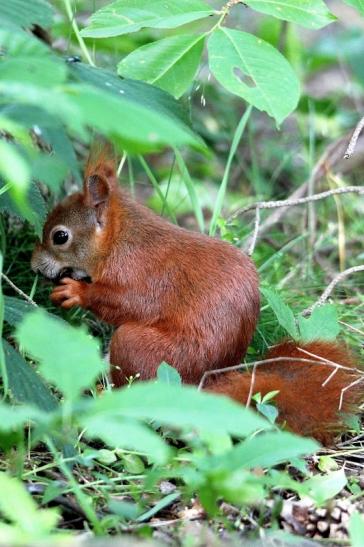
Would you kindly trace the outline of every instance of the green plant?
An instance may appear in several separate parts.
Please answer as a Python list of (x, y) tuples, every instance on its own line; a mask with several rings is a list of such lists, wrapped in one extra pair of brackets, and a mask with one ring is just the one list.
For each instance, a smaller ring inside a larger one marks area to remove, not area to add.
[[(135, 529), (180, 499), (186, 504), (197, 494), (206, 511), (220, 523), (222, 500), (236, 505), (243, 515), (261, 511), (253, 530), (277, 527), (278, 519), (264, 502), (282, 497), (282, 488), (299, 497), (309, 497), (319, 506), (336, 497), (346, 486), (347, 478), (334, 457), (320, 456), (317, 476), (301, 458), (318, 450), (318, 444), (277, 429), (274, 393), (252, 395), (260, 415), (229, 401), (182, 385), (178, 373), (166, 363), (160, 364), (157, 380), (143, 385), (130, 378), (130, 387), (112, 393), (96, 335), (107, 345), (107, 331), (86, 313), (64, 314), (66, 321), (34, 308), (32, 298), (51, 311), (47, 289), (29, 270), (29, 258), (35, 235), (40, 233), (49, 203), (64, 193), (63, 181), (81, 183), (78, 160), (83, 159), (96, 132), (111, 140), (121, 157), (119, 169), (135, 193), (140, 179), (154, 189), (145, 196), (153, 207), (176, 223), (192, 212), (193, 226), (214, 236), (218, 228), (222, 237), (241, 247), (252, 226), (244, 220), (220, 218), (225, 209), (242, 207), (257, 194), (264, 199), (283, 197), (309, 175), (320, 152), (355, 122), (364, 79), (362, 31), (323, 33), (315, 44), (300, 41), (295, 26), (317, 30), (336, 20), (322, 0), (305, 0), (228, 2), (123, 0), (95, 5), (88, 24), (75, 11), (89, 13), (91, 3), (80, 1), (15, 0), (0, 3), (0, 232), (1, 268), (24, 292), (19, 296), (0, 295), (2, 401), (0, 405), (1, 488), (1, 541), (9, 543), (53, 542), (65, 536), (57, 530), (61, 516), (60, 496), (70, 496), (82, 514), (81, 525), (100, 535)], [(310, 259), (320, 254), (334, 271), (346, 261), (362, 259), (363, 210), (358, 199), (347, 196), (343, 208), (340, 202), (320, 204), (317, 242), (297, 221), (297, 215), (288, 216), (257, 245), (255, 256), (264, 283), (262, 315), (249, 359), (285, 334), (302, 341), (335, 338), (339, 332), (354, 346), (363, 327), (361, 283), (355, 284), (355, 301), (349, 306), (326, 304), (306, 318), (299, 313), (316, 299), (325, 284), (325, 272)], [(354, 83), (319, 99), (304, 88), (300, 99), (300, 81), (308, 82), (322, 71), (336, 66), (340, 49), (340, 73), (351, 67)], [(59, 53), (34, 35), (34, 25), (49, 29), (65, 49)], [(362, 533), (362, 520), (354, 513), (349, 528), (352, 543), (359, 546)], [(351, 479), (348, 486), (353, 496), (361, 496), (361, 486)], [(327, 179), (329, 186), (346, 184), (331, 171)], [(24, 489), (28, 481), (39, 488), (33, 496)], [(170, 482), (173, 492), (161, 492), (162, 481)], [(363, 14), (361, 1), (345, 0)], [(43, 507), (50, 503), (60, 503), (58, 512)], [(359, 432), (359, 424), (351, 419), (349, 426)], [(351, 217), (350, 238), (344, 220)], [(294, 279), (289, 291), (284, 290), (287, 280)], [(345, 233), (350, 244), (345, 257)], [(81, 328), (70, 327), (69, 322), (84, 324)], [(278, 139), (275, 124), (283, 128)], [(335, 171), (334, 161), (327, 168)]]

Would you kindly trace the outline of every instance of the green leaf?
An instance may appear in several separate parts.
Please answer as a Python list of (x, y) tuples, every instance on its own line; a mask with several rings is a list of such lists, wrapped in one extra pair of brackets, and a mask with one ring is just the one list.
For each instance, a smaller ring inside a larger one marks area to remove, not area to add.
[(338, 469), (338, 464), (336, 460), (332, 457), (330, 456), (322, 455), (319, 457), (318, 464), (318, 468), (321, 472), (326, 473), (330, 471), (333, 471)]
[(185, 162), (182, 155), (179, 150), (175, 149), (175, 157), (182, 177), (189, 196), (192, 207), (201, 232), (204, 233), (204, 219), (203, 212), (198, 195), (197, 194), (195, 184), (191, 178), (189, 171)]
[(3, 344), (8, 377), (9, 387), (13, 396), (18, 403), (29, 403), (45, 411), (53, 411), (58, 405), (57, 401), (41, 378), (14, 348), (4, 339)]
[(257, 11), (288, 21), (298, 24), (311, 29), (319, 29), (333, 22), (336, 18), (327, 8), (326, 4), (321, 0), (245, 0), (245, 4)]
[(157, 370), (157, 376), (158, 380), (171, 385), (181, 385), (182, 381), (178, 371), (167, 363), (163, 362), (159, 366)]
[(311, 316), (306, 318), (301, 316), (298, 317), (298, 324), (300, 332), (300, 339), (305, 342), (310, 342), (314, 340), (332, 340), (336, 339), (340, 331), (340, 326), (338, 322), (337, 314), (335, 306), (329, 304), (314, 308)]
[(15, 297), (4, 296), (4, 300), (5, 308), (4, 313), (4, 320), (12, 326), (15, 326), (22, 321), (25, 315), (30, 312), (34, 310), (34, 306), (24, 300), (19, 299)]
[(5, 432), (9, 432), (20, 429), (23, 430), (24, 426), (31, 421), (36, 421), (42, 420), (46, 415), (36, 407), (30, 405), (12, 406), (0, 402), (0, 431)]
[(131, 454), (121, 449), (116, 449), (115, 452), (118, 458), (122, 461), (123, 467), (128, 473), (133, 474), (142, 474), (145, 470), (145, 466), (143, 461), (141, 457), (135, 454)]
[(15, 146), (3, 140), (0, 140), (0, 174), (5, 180), (7, 182), (11, 184), (11, 190), (18, 201), (23, 199), (30, 181), (30, 169), (28, 164), (21, 154), (20, 154)]
[(8, 23), (22, 27), (30, 27), (35, 24), (46, 27), (51, 24), (53, 15), (53, 9), (49, 3), (45, 0), (32, 0), (30, 3), (29, 0), (13, 0), (9, 1), (4, 1), (0, 2), (0, 22), (5, 25)]
[(170, 506), (172, 502), (180, 498), (181, 496), (180, 492), (176, 491), (166, 496), (160, 500), (150, 509), (135, 519), (137, 522), (141, 522), (150, 520), (153, 516), (166, 507)]
[(162, 117), (156, 112), (143, 105), (137, 103), (124, 97), (116, 97), (112, 94), (89, 86), (79, 86), (73, 85), (67, 89), (73, 105), (75, 105), (83, 120), (88, 120), (88, 124), (109, 136), (120, 137), (121, 144), (128, 149), (134, 151), (141, 151), (157, 149), (167, 145), (192, 145), (201, 147), (201, 143), (192, 131), (168, 118)]
[[(54, 192), (59, 191), (62, 183), (63, 183), (68, 171), (68, 167), (65, 162), (61, 160), (57, 155), (38, 154), (32, 165), (32, 178), (45, 184)], [(40, 215), (39, 209), (35, 206), (36, 204), (31, 203), (33, 210), (37, 210)], [(37, 188), (37, 184), (33, 184), (33, 188)], [(42, 198), (42, 202), (44, 205), (44, 201)]]
[(54, 59), (45, 57), (24, 56), (24, 57), (9, 58), (2, 61), (0, 65), (0, 80), (27, 82), (35, 84), (42, 87), (47, 87), (60, 84), (65, 81), (67, 69), (66, 65), (55, 57)]
[(318, 505), (320, 505), (333, 498), (347, 485), (347, 481), (344, 469), (341, 469), (325, 475), (317, 475), (309, 479), (305, 484), (308, 490), (309, 495), (313, 498)]
[(215, 469), (217, 468), (232, 471), (242, 468), (251, 469), (255, 467), (270, 467), (288, 461), (294, 458), (311, 454), (318, 450), (320, 445), (312, 439), (304, 438), (298, 436), (287, 432), (276, 431), (274, 432), (267, 432), (257, 435), (238, 444), (231, 450), (222, 455), (214, 456), (205, 460), (209, 468)]
[(116, 74), (108, 70), (95, 68), (80, 62), (69, 64), (69, 70), (71, 75), (76, 81), (90, 84), (104, 91), (107, 91), (117, 97), (123, 96), (129, 100), (133, 101), (156, 112), (163, 117), (170, 118), (185, 127), (185, 129), (191, 131), (187, 110), (169, 94), (160, 89), (143, 82), (134, 80), (122, 79)]
[[(12, 192), (11, 188), (0, 196), (0, 210), (5, 210), (21, 218), (29, 221), (35, 228), (37, 235), (40, 236), (46, 215), (46, 208), (44, 199), (38, 187), (35, 183), (29, 185), (24, 196), (19, 197)], [(24, 208), (24, 201), (26, 205)]]
[(104, 416), (99, 415), (85, 417), (81, 423), (86, 430), (85, 435), (90, 438), (97, 438), (102, 440), (108, 445), (113, 448), (120, 448), (136, 450), (146, 454), (156, 463), (163, 464), (169, 459), (171, 452), (169, 448), (160, 436), (144, 425), (134, 420), (126, 420), (119, 416), (108, 416), (106, 420)]
[(65, 397), (72, 400), (77, 398), (84, 389), (91, 387), (99, 374), (106, 371), (106, 365), (100, 356), (97, 341), (90, 336), (83, 328), (74, 328), (65, 323), (58, 320), (38, 308), (37, 310), (28, 314), (18, 328), (16, 335), (19, 342), (25, 350), (40, 363), (40, 371), (47, 380), (51, 382), (63, 393)]
[(102, 90), (93, 86), (70, 84), (49, 89), (26, 83), (0, 81), (0, 92), (12, 99), (22, 103), (45, 108), (49, 113), (65, 123), (70, 131), (77, 134), (83, 139), (87, 139), (87, 128), (92, 127), (117, 142), (123, 149), (134, 152), (159, 149), (163, 146), (173, 146), (190, 145), (200, 148), (204, 147), (201, 139), (188, 127), (171, 116), (164, 116), (159, 112), (145, 104), (137, 103), (133, 98), (129, 98)]
[[(72, 143), (63, 126), (56, 118), (38, 107), (12, 103), (14, 104), (4, 105), (1, 110), (5, 116), (29, 129), (35, 130), (40, 138), (51, 147), (53, 153), (51, 156), (46, 154), (38, 154), (32, 162), (32, 177), (46, 183), (54, 190), (59, 178), (62, 168), (59, 163), (60, 161), (71, 170), (72, 174), (77, 180), (81, 180), (79, 172), (77, 160)], [(48, 177), (43, 175), (47, 169)], [(66, 176), (63, 170), (63, 179)]]
[(142, 80), (159, 87), (171, 93), (174, 97), (178, 98), (190, 87), (199, 65), (202, 53), (204, 42), (204, 36), (198, 35), (181, 34), (183, 35), (172, 36), (147, 44), (135, 50), (121, 61), (118, 65), (118, 73), (122, 76), (138, 80)]
[(258, 109), (266, 112), (276, 120), (279, 125), (296, 107), (300, 93), (298, 80), (289, 63), (273, 46), (251, 34), (223, 27), (212, 33), (208, 41), (209, 63), (211, 71), (217, 80), (229, 91), (243, 98)]
[(348, 529), (351, 543), (351, 547), (362, 547), (363, 543), (364, 533), (364, 516), (357, 511), (354, 511), (349, 521)]
[(277, 408), (273, 405), (264, 403), (258, 403), (256, 406), (257, 411), (258, 411), (270, 421), (270, 423), (274, 424), (277, 418), (279, 413)]
[[(20, 28), (9, 27), (11, 28), (0, 28), (0, 45), (5, 50), (7, 58), (15, 56), (29, 57), (50, 56), (52, 55), (51, 49), (43, 42), (36, 38), (31, 34)], [(0, 6), (0, 12), (1, 10), (1, 4)]]
[(345, 3), (355, 8), (359, 11), (360, 14), (364, 16), (364, 0), (343, 0)]
[(251, 114), (252, 108), (249, 106), (245, 111), (240, 120), (235, 130), (224, 172), (215, 203), (210, 224), (209, 235), (214, 237), (216, 230), (218, 220), (222, 210), (225, 198), (232, 162), (242, 137)]
[(168, 0), (153, 0), (153, 2), (146, 0), (118, 0), (102, 8), (92, 15), (88, 26), (81, 31), (82, 36), (87, 37), (100, 38), (116, 36), (137, 31), (144, 27), (157, 28), (174, 28), (199, 19), (207, 17), (215, 13), (210, 6), (201, 0)]
[(111, 414), (131, 418), (155, 420), (160, 423), (169, 427), (182, 428), (191, 428), (198, 430), (219, 433), (228, 433), (238, 436), (246, 436), (259, 429), (267, 429), (272, 426), (256, 413), (248, 409), (226, 397), (199, 391), (195, 388), (186, 386), (178, 386), (161, 382), (138, 382), (128, 387), (106, 394), (101, 398), (92, 402), (90, 412), (98, 414), (105, 413), (105, 418)]
[(283, 300), (280, 295), (271, 289), (265, 288), (260, 290), (264, 296), (267, 300), (275, 315), (277, 319), (279, 324), (284, 328), (293, 339), (298, 339), (299, 335), (295, 320), (294, 315), (291, 309)]
[(40, 510), (29, 493), (25, 489), (21, 481), (4, 473), (0, 473), (0, 487), (2, 494), (0, 501), (0, 510), (3, 516), (11, 522), (16, 524), (19, 532), (25, 533), (23, 540), (26, 543), (25, 537), (29, 541), (38, 539), (52, 531), (56, 525), (59, 518), (57, 509), (44, 509)]

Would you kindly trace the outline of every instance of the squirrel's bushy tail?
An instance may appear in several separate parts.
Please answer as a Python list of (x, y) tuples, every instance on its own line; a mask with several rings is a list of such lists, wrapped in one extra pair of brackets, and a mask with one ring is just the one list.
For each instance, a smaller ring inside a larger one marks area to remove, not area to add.
[[(208, 390), (226, 395), (245, 405), (251, 391), (254, 394), (259, 392), (263, 396), (270, 391), (280, 390), (275, 399), (279, 412), (279, 422), (292, 431), (302, 435), (314, 437), (324, 444), (332, 444), (336, 435), (348, 428), (344, 421), (345, 414), (358, 412), (358, 407), (364, 400), (364, 378), (356, 368), (357, 364), (354, 356), (345, 346), (338, 343), (318, 341), (301, 345), (292, 341), (286, 341), (272, 348), (264, 358), (276, 360), (256, 367), (254, 384), (251, 390), (252, 371), (243, 373), (237, 372), (223, 373), (208, 385)], [(331, 364), (320, 362), (320, 358), (331, 362)], [(302, 361), (302, 359), (316, 361), (311, 363)], [(334, 364), (340, 365), (345, 368), (335, 367)]]

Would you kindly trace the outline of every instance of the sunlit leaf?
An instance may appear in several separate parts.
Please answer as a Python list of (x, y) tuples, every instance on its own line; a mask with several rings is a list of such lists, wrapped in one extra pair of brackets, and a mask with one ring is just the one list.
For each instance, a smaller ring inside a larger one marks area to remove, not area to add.
[[(325, 3), (321, 0), (245, 0), (245, 4), (257, 11), (288, 21), (313, 29), (319, 29), (333, 22), (336, 18), (328, 9)], [(355, 0), (359, 2), (362, 0)]]
[(192, 82), (200, 62), (204, 41), (204, 37), (199, 35), (191, 35), (183, 34), (162, 39), (143, 46), (135, 50), (121, 61), (118, 65), (118, 73), (125, 77), (144, 81), (157, 86), (171, 93), (174, 97), (178, 98), (188, 89)]
[(86, 37), (101, 38), (115, 36), (137, 31), (144, 27), (161, 28), (174, 28), (199, 19), (207, 17), (215, 13), (208, 4), (200, 0), (170, 0), (167, 2), (163, 0), (118, 0), (105, 6), (93, 14), (91, 17), (89, 26), (82, 30), (81, 34)]
[(279, 124), (296, 108), (300, 93), (298, 80), (291, 66), (281, 53), (268, 43), (249, 33), (222, 27), (212, 33), (208, 41), (209, 63), (211, 71), (217, 80), (229, 91), (241, 97), (260, 110), (264, 111), (274, 118)]

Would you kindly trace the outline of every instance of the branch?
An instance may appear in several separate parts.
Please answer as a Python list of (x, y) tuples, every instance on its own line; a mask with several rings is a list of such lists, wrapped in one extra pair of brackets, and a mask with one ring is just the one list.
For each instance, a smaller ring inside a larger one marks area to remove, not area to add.
[(15, 292), (16, 292), (24, 299), (30, 304), (36, 307), (38, 306), (30, 297), (19, 288), (3, 273), (1, 273), (1, 277), (12, 287)]
[(331, 282), (324, 291), (318, 300), (312, 305), (303, 311), (302, 314), (304, 316), (309, 316), (315, 308), (324, 304), (331, 294), (338, 283), (339, 283), (352, 274), (363, 271), (364, 273), (364, 265), (360, 265), (345, 270), (337, 275)]
[(347, 186), (349, 187), (337, 188), (309, 196), (295, 199), (282, 200), (262, 202), (258, 202), (237, 210), (234, 214), (229, 217), (229, 220), (232, 220), (238, 216), (255, 209), (256, 213), (255, 224), (253, 233), (248, 251), (249, 257), (254, 251), (260, 227), (260, 215), (258, 211), (262, 209), (271, 209), (304, 204), (321, 200), (331, 196), (349, 193), (355, 193), (360, 195), (364, 195), (364, 186)]
[(346, 150), (344, 156), (345, 159), (349, 159), (353, 154), (360, 134), (364, 127), (364, 116), (363, 116), (358, 123), (356, 127), (350, 140)]
[[(306, 196), (308, 188), (315, 184), (328, 172), (334, 170), (343, 173), (352, 171), (354, 167), (359, 161), (357, 156), (348, 160), (343, 160), (343, 155), (349, 138), (345, 136), (330, 144), (324, 151), (314, 166), (308, 179), (290, 195), (288, 199), (293, 200)], [(269, 214), (261, 224), (259, 228), (259, 232), (260, 236), (271, 229), (271, 227), (279, 222), (289, 207), (289, 206), (275, 209)], [(364, 139), (362, 136), (357, 143), (357, 149), (360, 144), (360, 151), (364, 154)]]

